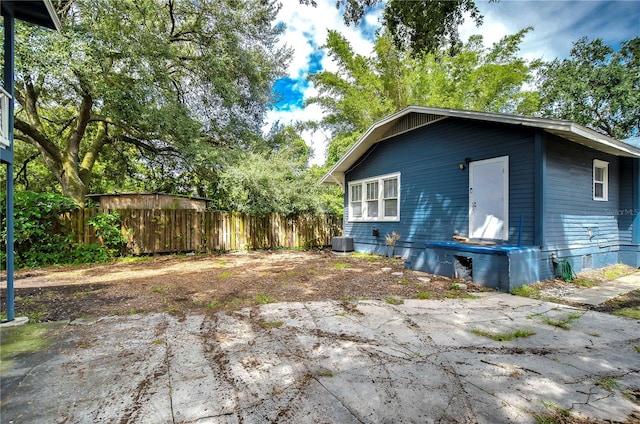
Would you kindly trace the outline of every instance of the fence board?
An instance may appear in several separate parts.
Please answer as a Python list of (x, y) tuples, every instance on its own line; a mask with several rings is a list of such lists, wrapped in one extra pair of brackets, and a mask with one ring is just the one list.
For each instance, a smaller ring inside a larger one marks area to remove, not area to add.
[[(143, 254), (189, 252), (210, 252), (225, 250), (293, 248), (330, 245), (332, 237), (341, 234), (342, 218), (332, 215), (303, 215), (288, 217), (273, 213), (263, 216), (254, 216), (237, 212), (200, 212), (193, 210), (127, 209), (117, 210), (120, 217), (122, 233), (126, 235), (128, 242), (128, 251), (133, 254)], [(86, 245), (99, 242), (93, 228), (87, 224), (90, 218), (98, 213), (112, 210), (80, 209), (61, 216), (65, 228), (72, 232), (73, 240)]]

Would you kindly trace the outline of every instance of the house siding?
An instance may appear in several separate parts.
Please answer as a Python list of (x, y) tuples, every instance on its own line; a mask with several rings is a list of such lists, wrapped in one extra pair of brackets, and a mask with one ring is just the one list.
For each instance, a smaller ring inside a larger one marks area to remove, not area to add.
[[(545, 244), (542, 248), (543, 266), (541, 278), (551, 278), (554, 272), (550, 254), (555, 254), (560, 259), (568, 260), (576, 272), (586, 268), (597, 267), (616, 262), (621, 238), (616, 211), (620, 208), (620, 193), (626, 189), (621, 184), (620, 158), (575, 144), (556, 137), (548, 136), (546, 143), (546, 162), (544, 228), (544, 236)], [(593, 201), (593, 162), (594, 158), (608, 162), (608, 201)]]
[(618, 217), (618, 224), (620, 244), (619, 261), (635, 267), (640, 267), (640, 159), (624, 158), (620, 158), (620, 208), (612, 211)]
[[(380, 142), (372, 146), (352, 168), (345, 173), (345, 189), (349, 182), (395, 172), (401, 172), (400, 203), (400, 222), (350, 222), (345, 219), (345, 234), (353, 237), (357, 250), (381, 253), (385, 252), (385, 234), (395, 231), (401, 235), (395, 253), (408, 258), (414, 253), (423, 249), (424, 243), (432, 241), (451, 240), (454, 235), (469, 236), (469, 170), (464, 158), (474, 161), (509, 155), (509, 243), (517, 243), (521, 215), (523, 220), (521, 244), (532, 244), (534, 239), (534, 160), (534, 130), (496, 124), (471, 122), (453, 118), (449, 118)], [(345, 190), (345, 217), (347, 213), (348, 190)], [(374, 227), (381, 233), (377, 238), (372, 235)], [(458, 169), (461, 163), (465, 164), (465, 170)]]

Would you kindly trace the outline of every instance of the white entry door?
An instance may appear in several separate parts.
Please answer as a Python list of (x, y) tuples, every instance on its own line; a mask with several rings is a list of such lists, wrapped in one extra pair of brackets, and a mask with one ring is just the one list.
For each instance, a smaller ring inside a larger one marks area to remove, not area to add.
[(469, 233), (471, 238), (482, 239), (508, 239), (508, 221), (509, 163), (508, 156), (504, 156), (485, 160), (469, 162), (469, 222), (470, 226)]

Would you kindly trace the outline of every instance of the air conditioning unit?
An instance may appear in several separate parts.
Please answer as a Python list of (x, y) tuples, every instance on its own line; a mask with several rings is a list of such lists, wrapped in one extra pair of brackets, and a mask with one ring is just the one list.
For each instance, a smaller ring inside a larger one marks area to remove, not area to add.
[(0, 148), (7, 148), (10, 146), (9, 133), (9, 113), (11, 96), (2, 88), (0, 88)]
[(353, 237), (342, 236), (332, 237), (332, 250), (339, 252), (350, 252), (354, 251)]

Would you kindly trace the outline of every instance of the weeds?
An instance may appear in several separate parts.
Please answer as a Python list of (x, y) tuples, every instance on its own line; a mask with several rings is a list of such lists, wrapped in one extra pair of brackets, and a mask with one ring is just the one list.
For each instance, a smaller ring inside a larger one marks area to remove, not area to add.
[(546, 316), (542, 317), (543, 322), (549, 325), (564, 329), (565, 330), (570, 330), (570, 323), (580, 318), (583, 315), (579, 313), (572, 313), (567, 316), (556, 319)]
[(636, 306), (634, 307), (629, 307), (620, 309), (613, 312), (614, 315), (620, 316), (633, 319), (640, 320), (640, 307)]
[(385, 299), (386, 303), (393, 305), (399, 305), (404, 303), (404, 299), (401, 298), (396, 296), (386, 296)]
[(431, 299), (433, 293), (428, 291), (426, 292), (420, 292), (416, 293), (416, 297), (419, 299), (425, 300), (427, 299)]
[(378, 255), (377, 255), (366, 253), (355, 252), (350, 255), (354, 258), (361, 259), (373, 262), (376, 261), (380, 260), (382, 258)]
[(572, 283), (580, 287), (581, 287), (587, 288), (596, 286), (599, 284), (595, 281), (589, 280), (581, 278), (577, 278), (572, 281)]
[(260, 293), (256, 295), (254, 299), (257, 303), (262, 304), (276, 303), (277, 301), (276, 299), (264, 294)]
[(534, 415), (534, 420), (535, 418), (537, 424), (558, 424), (567, 422), (567, 418), (571, 417), (571, 411), (565, 408), (561, 408), (551, 402), (542, 401), (543, 406), (549, 410), (549, 413), (543, 414), (538, 414)]
[(275, 328), (279, 327), (283, 325), (283, 321), (277, 320), (279, 321), (260, 322), (260, 327), (264, 329), (268, 329)]
[(506, 333), (496, 333), (482, 330), (478, 329), (472, 329), (471, 332), (477, 335), (489, 338), (495, 341), (511, 341), (518, 338), (526, 338), (536, 334), (534, 331), (526, 329), (517, 329), (513, 331)]
[(540, 290), (539, 290), (527, 285), (524, 285), (519, 287), (513, 288), (511, 290), (511, 294), (530, 298), (539, 299), (541, 296)]
[(596, 385), (607, 391), (611, 392), (620, 385), (613, 379), (608, 377), (602, 377), (595, 382)]
[(347, 262), (338, 262), (333, 265), (334, 269), (339, 270), (345, 269), (349, 267), (349, 263)]

